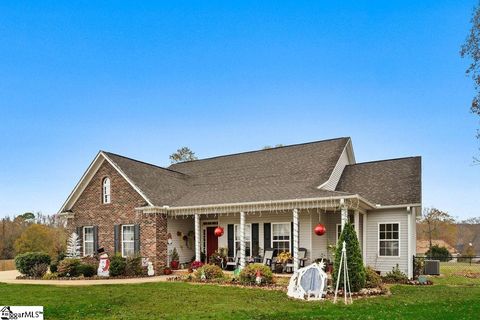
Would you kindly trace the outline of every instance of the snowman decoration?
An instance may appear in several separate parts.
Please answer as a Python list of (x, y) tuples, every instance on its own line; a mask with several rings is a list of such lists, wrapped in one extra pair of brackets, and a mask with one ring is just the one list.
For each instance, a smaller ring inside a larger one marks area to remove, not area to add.
[(149, 261), (147, 265), (147, 272), (148, 276), (154, 276), (154, 272), (153, 263)]
[(100, 255), (99, 260), (99, 266), (97, 270), (97, 275), (100, 277), (109, 277), (109, 273), (110, 261), (107, 254), (105, 253), (104, 253)]

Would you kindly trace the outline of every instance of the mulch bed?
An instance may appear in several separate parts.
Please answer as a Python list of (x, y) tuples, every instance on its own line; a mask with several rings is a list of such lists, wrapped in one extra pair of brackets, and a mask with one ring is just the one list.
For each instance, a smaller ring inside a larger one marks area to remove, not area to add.
[[(365, 298), (379, 296), (389, 295), (391, 294), (388, 288), (389, 287), (380, 287), (376, 288), (366, 288), (362, 289), (358, 292), (352, 292), (352, 298), (357, 299), (361, 298)], [(333, 300), (335, 294), (333, 289), (328, 289), (327, 292), (326, 299)], [(342, 299), (344, 294), (343, 290), (339, 290), (338, 295), (338, 299)]]
[(194, 278), (188, 278), (184, 276), (173, 276), (168, 278), (167, 277), (167, 281), (174, 282), (185, 282), (193, 284), (206, 285), (210, 284), (211, 285), (227, 286), (254, 289), (252, 288), (267, 290), (271, 290), (282, 291), (287, 292), (287, 287), (282, 285), (274, 284), (264, 285), (260, 286), (256, 285), (245, 285), (238, 282), (232, 281), (227, 279), (219, 280), (198, 280)]
[[(278, 291), (287, 292), (288, 288), (284, 285), (272, 284), (259, 286), (257, 285), (245, 285), (238, 282), (233, 281), (229, 280), (197, 280), (194, 278), (187, 278), (183, 276), (174, 276), (167, 278), (167, 281), (178, 282), (185, 282), (193, 284), (202, 285), (213, 285), (235, 287), (251, 289), (257, 289)], [(357, 299), (377, 296), (390, 295), (389, 287), (380, 287), (378, 288), (365, 288), (357, 292), (352, 292), (352, 298)], [(328, 300), (334, 300), (334, 290), (330, 288), (327, 292), (325, 299)], [(343, 290), (339, 290), (338, 297), (343, 297)]]
[(421, 282), (417, 280), (410, 280), (405, 283), (408, 285), (420, 286), (433, 285), (433, 282), (430, 280), (426, 280), (425, 282)]

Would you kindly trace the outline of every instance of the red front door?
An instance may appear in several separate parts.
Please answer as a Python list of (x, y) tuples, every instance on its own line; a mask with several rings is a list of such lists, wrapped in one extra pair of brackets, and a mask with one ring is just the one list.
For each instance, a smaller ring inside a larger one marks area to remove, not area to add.
[(207, 262), (210, 257), (218, 248), (218, 238), (215, 236), (214, 231), (217, 228), (215, 227), (207, 227), (206, 231), (207, 243)]

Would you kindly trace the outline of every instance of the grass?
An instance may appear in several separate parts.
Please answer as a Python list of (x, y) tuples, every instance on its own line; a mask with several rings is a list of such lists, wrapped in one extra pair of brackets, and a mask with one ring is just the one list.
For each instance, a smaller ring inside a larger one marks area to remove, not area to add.
[(11, 260), (0, 260), (0, 271), (4, 271), (13, 270), (15, 269), (15, 264), (13, 259)]
[[(476, 263), (471, 264), (469, 263), (456, 263), (442, 262), (440, 265), (440, 276), (432, 276), (432, 281), (436, 284), (452, 285), (473, 286), (480, 286), (480, 264)], [(473, 277), (467, 277), (464, 275), (470, 275)]]
[(111, 285), (68, 287), (37, 285), (0, 284), (0, 305), (44, 305), (47, 319), (237, 319), (317, 319), (322, 318), (339, 319), (475, 319), (480, 312), (480, 284), (451, 286), (443, 284), (431, 286), (418, 286), (396, 285), (391, 287), (392, 296), (378, 297), (356, 300), (353, 305), (345, 306), (341, 304), (335, 305), (329, 301), (321, 302), (306, 302), (289, 299), (284, 292), (232, 287), (169, 282), (165, 283), (150, 283), (130, 285)]

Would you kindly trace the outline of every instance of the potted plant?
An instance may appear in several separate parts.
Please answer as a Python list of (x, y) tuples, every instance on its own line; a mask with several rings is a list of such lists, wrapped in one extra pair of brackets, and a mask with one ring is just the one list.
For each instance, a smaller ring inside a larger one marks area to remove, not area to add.
[(214, 264), (218, 266), (223, 267), (224, 264), (227, 258), (227, 252), (229, 251), (225, 251), (223, 248), (219, 248), (210, 256), (209, 261), (210, 264)]
[(277, 257), (277, 263), (282, 265), (282, 270), (283, 272), (286, 268), (286, 265), (287, 263), (292, 261), (292, 257), (291, 253), (287, 251), (282, 251)]
[(177, 251), (176, 248), (173, 248), (170, 258), (171, 262), (170, 264), (172, 269), (177, 270), (179, 266), (179, 256)]
[(168, 267), (165, 267), (163, 270), (163, 274), (165, 275), (169, 275), (172, 274), (172, 269)]
[(194, 261), (190, 264), (189, 273), (191, 273), (195, 270), (203, 266), (203, 263), (200, 261)]

